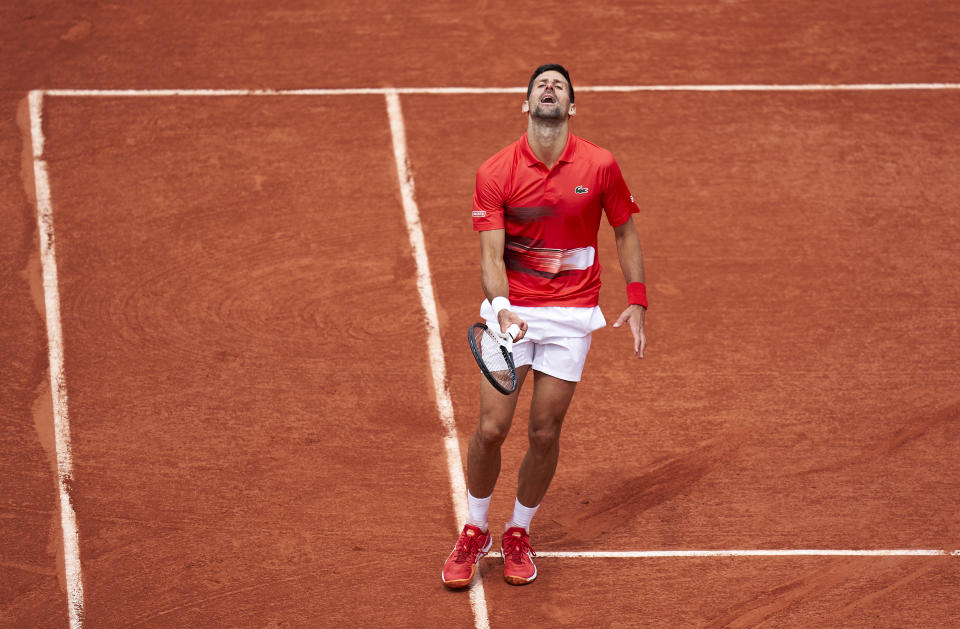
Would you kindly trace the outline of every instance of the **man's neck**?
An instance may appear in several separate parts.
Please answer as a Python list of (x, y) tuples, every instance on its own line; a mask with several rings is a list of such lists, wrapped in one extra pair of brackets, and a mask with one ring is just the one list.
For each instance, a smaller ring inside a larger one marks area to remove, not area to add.
[(531, 117), (528, 123), (527, 136), (528, 142), (535, 156), (550, 169), (555, 165), (563, 151), (568, 137), (568, 124), (566, 120), (555, 124), (540, 122)]

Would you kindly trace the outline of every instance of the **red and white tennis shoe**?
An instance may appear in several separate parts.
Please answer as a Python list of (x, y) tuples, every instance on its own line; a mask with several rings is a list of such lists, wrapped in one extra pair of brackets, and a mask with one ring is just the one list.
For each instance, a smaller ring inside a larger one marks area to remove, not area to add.
[(480, 559), (489, 551), (492, 545), (492, 538), (489, 532), (484, 532), (477, 527), (466, 523), (453, 550), (446, 560), (442, 570), (442, 582), (448, 587), (454, 589), (464, 588), (470, 583), (474, 576)]
[(514, 585), (522, 585), (532, 582), (537, 576), (537, 569), (532, 559), (536, 554), (530, 545), (529, 535), (526, 530), (520, 527), (511, 527), (504, 533), (501, 544), (501, 552), (504, 562), (504, 580), (508, 583)]

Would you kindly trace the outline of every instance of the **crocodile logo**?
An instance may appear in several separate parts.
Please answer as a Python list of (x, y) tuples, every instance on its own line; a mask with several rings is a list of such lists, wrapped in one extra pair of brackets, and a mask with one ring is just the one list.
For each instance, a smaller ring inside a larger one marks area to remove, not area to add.
[(589, 188), (581, 185), (578, 185), (575, 189), (575, 193), (578, 194), (586, 194), (589, 192)]

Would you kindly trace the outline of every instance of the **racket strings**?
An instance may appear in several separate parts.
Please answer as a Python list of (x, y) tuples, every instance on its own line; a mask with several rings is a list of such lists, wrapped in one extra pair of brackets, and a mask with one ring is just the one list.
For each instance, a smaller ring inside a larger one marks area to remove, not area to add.
[(501, 341), (490, 329), (475, 327), (474, 331), (476, 346), (480, 348), (482, 361), (490, 375), (507, 389), (511, 389), (515, 386), (513, 373), (501, 347)]

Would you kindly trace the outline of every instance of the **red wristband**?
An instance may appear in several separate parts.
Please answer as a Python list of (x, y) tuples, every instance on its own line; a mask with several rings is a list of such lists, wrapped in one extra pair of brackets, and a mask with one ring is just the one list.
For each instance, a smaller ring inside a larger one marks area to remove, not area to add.
[(629, 303), (633, 305), (639, 305), (647, 308), (648, 305), (645, 284), (641, 282), (632, 282), (627, 284), (627, 294)]

